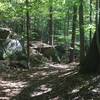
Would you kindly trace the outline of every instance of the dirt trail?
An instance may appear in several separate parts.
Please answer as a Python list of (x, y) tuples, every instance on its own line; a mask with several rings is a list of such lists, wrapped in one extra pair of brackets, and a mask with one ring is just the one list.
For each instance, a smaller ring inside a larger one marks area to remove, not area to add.
[[(51, 64), (47, 64), (44, 66), (39, 67), (35, 67), (30, 70), (25, 69), (21, 69), (15, 68), (17, 69), (5, 69), (0, 72), (0, 100), (89, 100), (85, 98), (87, 94), (87, 98), (97, 98), (100, 96), (96, 89), (94, 88), (98, 88), (96, 86), (100, 87), (99, 86), (98, 82), (100, 77), (88, 76), (87, 78), (87, 74), (84, 78), (83, 75), (78, 75), (78, 71), (76, 65), (78, 65), (74, 63), (72, 64), (66, 65), (54, 64), (56, 65)], [(96, 100), (98, 99), (94, 99), (92, 100)], [(95, 85), (92, 84), (96, 83), (95, 84)], [(90, 87), (90, 91), (89, 89)]]

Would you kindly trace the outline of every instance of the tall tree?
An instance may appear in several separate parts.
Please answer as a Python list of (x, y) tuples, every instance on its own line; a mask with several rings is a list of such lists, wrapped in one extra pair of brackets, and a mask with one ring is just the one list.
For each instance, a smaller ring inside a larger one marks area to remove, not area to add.
[(29, 63), (30, 59), (29, 54), (30, 56), (29, 47), (29, 32), (30, 22), (29, 17), (30, 19), (29, 12), (29, 2), (30, 1), (26, 0), (26, 28), (27, 40), (27, 67), (29, 67)]
[(85, 51), (84, 38), (84, 25), (83, 12), (83, 0), (80, 0), (79, 11), (79, 20), (80, 34), (80, 64), (83, 60), (85, 55)]
[(65, 44), (66, 42), (66, 36), (68, 35), (69, 25), (69, 7), (67, 6), (68, 2), (69, 1), (65, 0), (65, 12), (64, 25), (64, 34)]
[[(92, 0), (90, 0), (90, 25), (92, 24)], [(90, 45), (91, 44), (92, 34), (92, 30), (90, 26), (90, 37), (89, 35), (90, 40), (89, 38), (90, 41)]]
[(49, 13), (48, 26), (49, 39), (49, 44), (52, 45), (53, 43), (53, 0), (49, 0)]
[(96, 0), (96, 11), (97, 9), (96, 14), (96, 31), (93, 38), (89, 49), (85, 58), (81, 64), (80, 71), (83, 72), (98, 72), (99, 71), (100, 73), (100, 67), (99, 69), (100, 65), (100, 27), (99, 29), (100, 25), (100, 11), (99, 13), (100, 5), (100, 1), (98, 0)]
[(72, 31), (72, 35), (71, 42), (70, 55), (69, 62), (72, 62), (74, 59), (74, 53), (75, 45), (75, 41), (76, 29), (77, 16), (77, 6), (75, 4), (73, 7), (73, 18)]

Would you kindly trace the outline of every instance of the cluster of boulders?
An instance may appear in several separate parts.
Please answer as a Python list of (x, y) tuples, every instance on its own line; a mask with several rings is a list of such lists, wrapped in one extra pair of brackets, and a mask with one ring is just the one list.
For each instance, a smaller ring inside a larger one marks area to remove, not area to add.
[[(4, 28), (0, 28), (0, 60), (7, 60), (9, 61), (9, 65), (17, 66), (26, 67), (27, 67), (27, 52), (26, 54), (27, 49), (26, 51), (27, 47), (25, 45), (24, 38), (23, 40), (22, 36), (18, 35), (17, 34), (12, 32), (12, 31), (9, 30), (11, 29)], [(42, 61), (47, 59), (43, 59), (46, 57), (42, 57), (44, 56), (32, 47), (30, 45), (29, 51), (30, 49), (30, 66), (33, 66), (44, 62)]]
[[(5, 28), (0, 28), (0, 60), (7, 60), (9, 61), (9, 65), (13, 65), (13, 66), (17, 65), (18, 66), (22, 66), (27, 67), (27, 42), (25, 41), (24, 40), (22, 36), (17, 34), (13, 32), (9, 29)], [(30, 66), (36, 66), (43, 63), (48, 61), (49, 59), (49, 61), (60, 62), (61, 59), (64, 54), (65, 56), (65, 52), (64, 47), (60, 46), (52, 46), (47, 44), (40, 41), (30, 41), (29, 46), (29, 53), (30, 51), (29, 56), (30, 56), (29, 59)]]

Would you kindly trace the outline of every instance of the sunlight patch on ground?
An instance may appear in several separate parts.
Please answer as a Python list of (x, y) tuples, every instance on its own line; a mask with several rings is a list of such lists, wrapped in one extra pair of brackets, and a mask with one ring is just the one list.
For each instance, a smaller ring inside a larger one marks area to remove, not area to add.
[(32, 92), (31, 97), (33, 97), (41, 95), (49, 92), (52, 91), (52, 88), (48, 87), (48, 85), (42, 84), (44, 85), (40, 85), (38, 88), (37, 87), (35, 91), (33, 91), (33, 94)]
[(9, 97), (0, 97), (0, 100), (9, 100)]
[(76, 87), (78, 88), (75, 88), (72, 90), (68, 92), (68, 94), (72, 94), (77, 93), (80, 91), (80, 87)]
[(76, 93), (79, 92), (79, 89), (76, 89), (72, 90), (72, 93)]
[(54, 64), (49, 64), (50, 67), (59, 68), (63, 69), (68, 68), (70, 67), (67, 65), (56, 64), (52, 65)]
[(55, 64), (47, 63), (47, 64), (50, 68), (61, 69), (75, 69), (79, 63), (73, 62), (74, 63), (66, 64)]
[[(22, 82), (21, 80), (20, 82), (14, 82), (14, 81), (3, 81), (3, 80), (0, 80), (0, 94), (5, 94), (4, 97), (3, 96), (1, 97), (0, 98), (4, 98), (6, 96), (6, 97), (11, 97), (11, 96), (14, 96), (17, 95), (18, 93), (20, 93), (23, 87), (26, 87), (27, 86), (27, 82)], [(0, 100), (6, 100), (6, 99), (0, 99)], [(8, 100), (8, 99), (7, 99)]]
[(60, 97), (59, 96), (55, 97), (49, 100), (64, 100)]
[(96, 89), (92, 89), (92, 92), (96, 92), (94, 93), (99, 92), (100, 94), (100, 89), (98, 88), (94, 88)]
[(44, 71), (39, 71), (35, 73), (31, 74), (29, 74), (29, 76), (30, 78), (35, 77), (41, 76), (42, 77), (51, 75), (55, 74), (59, 72), (57, 69), (56, 71), (52, 71), (48, 72)]
[[(77, 97), (73, 98), (73, 100), (80, 100), (80, 96), (75, 96)], [(85, 100), (83, 97), (81, 100)], [(93, 100), (92, 98), (91, 100)]]
[(65, 73), (58, 76), (59, 78), (62, 77), (68, 76), (71, 75), (77, 74), (79, 72), (75, 72), (72, 71)]
[(93, 83), (94, 82), (98, 80), (99, 78), (100, 80), (100, 75), (97, 76), (92, 79)]

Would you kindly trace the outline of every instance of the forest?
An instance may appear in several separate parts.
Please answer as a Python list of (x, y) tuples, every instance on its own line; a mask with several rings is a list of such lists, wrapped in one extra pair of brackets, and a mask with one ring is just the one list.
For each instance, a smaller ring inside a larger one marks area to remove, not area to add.
[(100, 32), (100, 0), (0, 0), (0, 100), (100, 100)]

